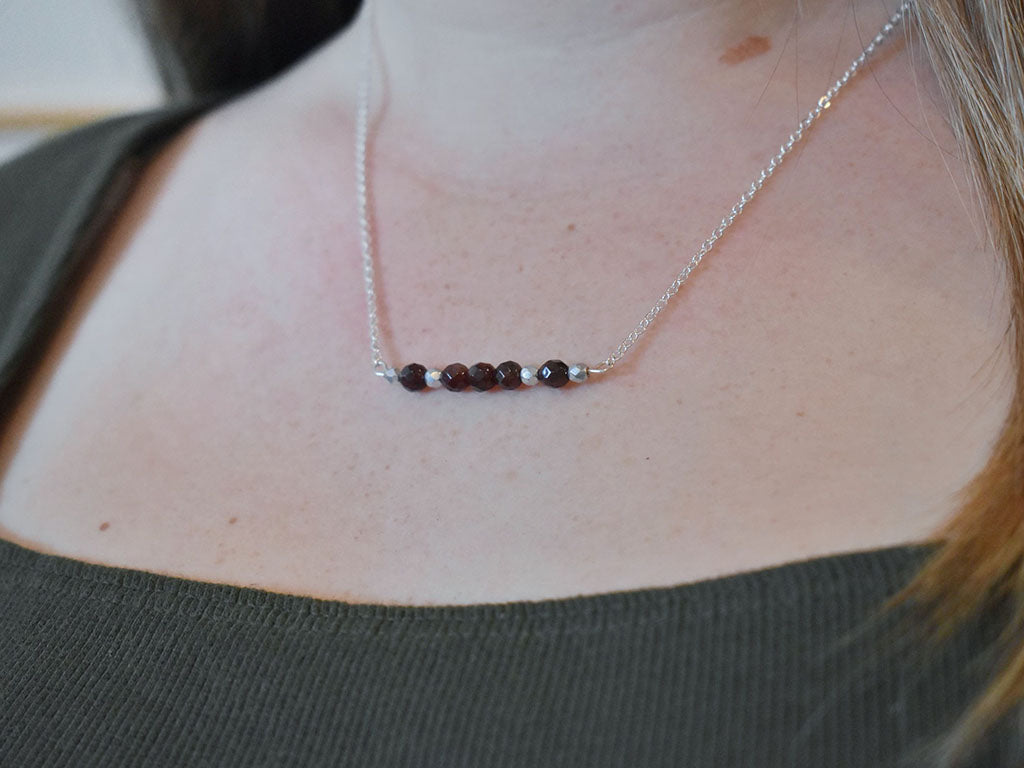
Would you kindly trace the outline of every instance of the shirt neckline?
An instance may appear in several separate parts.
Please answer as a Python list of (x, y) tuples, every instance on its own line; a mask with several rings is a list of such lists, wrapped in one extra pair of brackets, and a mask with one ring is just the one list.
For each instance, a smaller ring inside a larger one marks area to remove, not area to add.
[(674, 584), (531, 600), (453, 604), (419, 604), (359, 603), (188, 578), (129, 567), (100, 564), (64, 555), (46, 553), (0, 538), (0, 583), (29, 596), (35, 590), (72, 593), (78, 598), (243, 624), (269, 624), (338, 631), (378, 631), (387, 626), (436, 628), (443, 623), (455, 629), (472, 625), (486, 626), (490, 631), (522, 626), (601, 627), (650, 621), (674, 612), (689, 611), (704, 616), (754, 611), (773, 614), (826, 599), (838, 605), (881, 601), (902, 586), (939, 543), (927, 541), (825, 554), (728, 574)]

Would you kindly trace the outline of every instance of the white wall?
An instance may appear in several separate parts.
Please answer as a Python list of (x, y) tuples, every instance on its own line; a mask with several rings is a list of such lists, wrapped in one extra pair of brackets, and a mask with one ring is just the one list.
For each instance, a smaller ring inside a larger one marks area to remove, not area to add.
[(146, 43), (131, 14), (130, 0), (0, 0), (0, 162), (50, 132), (67, 128), (75, 121), (109, 113), (155, 105), (163, 100), (157, 74), (147, 54)]

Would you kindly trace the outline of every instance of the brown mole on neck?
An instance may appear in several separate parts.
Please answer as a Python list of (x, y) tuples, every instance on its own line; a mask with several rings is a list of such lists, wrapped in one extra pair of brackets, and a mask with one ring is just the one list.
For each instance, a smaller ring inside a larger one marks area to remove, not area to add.
[(734, 65), (751, 58), (763, 54), (772, 48), (770, 38), (762, 36), (750, 35), (738, 44), (729, 48), (719, 57), (719, 61), (728, 65)]

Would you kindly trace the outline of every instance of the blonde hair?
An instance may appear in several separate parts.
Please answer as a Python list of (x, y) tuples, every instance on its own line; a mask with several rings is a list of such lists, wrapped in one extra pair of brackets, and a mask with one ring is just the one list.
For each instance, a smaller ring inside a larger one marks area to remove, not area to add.
[(1011, 343), (1016, 376), (1012, 404), (983, 470), (958, 492), (956, 513), (936, 532), (940, 544), (907, 584), (884, 604), (883, 610), (913, 603), (926, 629), (917, 634), (936, 642), (946, 639), (983, 610), (997, 604), (1005, 608), (1006, 621), (996, 641), (1001, 657), (995, 673), (948, 733), (934, 745), (935, 768), (954, 768), (985, 733), (1024, 700), (1024, 5), (1018, 0), (917, 0), (905, 20), (909, 38), (917, 37), (937, 78), (972, 186), (984, 208), (989, 236), (1004, 257), (1012, 315), (1004, 337)]

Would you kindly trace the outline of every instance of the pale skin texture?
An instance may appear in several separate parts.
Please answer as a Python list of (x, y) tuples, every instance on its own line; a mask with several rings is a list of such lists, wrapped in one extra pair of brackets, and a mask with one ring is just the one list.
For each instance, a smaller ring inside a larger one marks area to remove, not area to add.
[[(106, 237), (62, 332), (0, 440), (0, 536), (43, 552), (196, 579), (355, 602), (453, 604), (551, 598), (684, 583), (811, 557), (926, 540), (954, 507), (953, 494), (982, 464), (1009, 405), (1011, 370), (1002, 337), (1009, 311), (998, 258), (987, 242), (927, 70), (901, 38), (856, 78), (704, 261), (643, 341), (604, 379), (585, 386), (497, 393), (408, 392), (371, 374), (353, 189), (352, 124), (359, 42), (354, 31), (337, 36), (286, 74), (195, 123), (162, 150)], [(895, 7), (868, 0), (807, 2), (795, 31), (790, 2), (514, 2), (392, 2), (381, 6), (377, 24), (388, 67), (390, 103), (372, 147), (384, 353), (391, 364), (560, 359), (596, 363), (634, 326), (785, 138)]]

